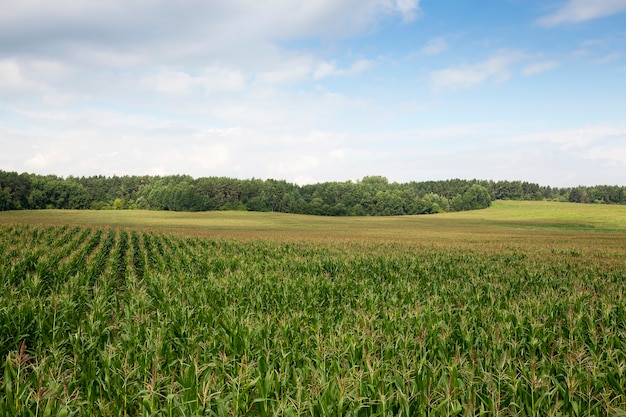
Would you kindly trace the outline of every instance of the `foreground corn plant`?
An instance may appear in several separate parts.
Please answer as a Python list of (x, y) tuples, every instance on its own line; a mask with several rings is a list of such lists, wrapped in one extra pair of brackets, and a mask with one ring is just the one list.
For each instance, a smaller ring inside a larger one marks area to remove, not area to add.
[(130, 230), (66, 227), (0, 226), (0, 415), (23, 416), (81, 415), (290, 416), (373, 416), (468, 415), (589, 416), (626, 415), (626, 264), (622, 255), (590, 252), (476, 251), (466, 248), (429, 249), (397, 244), (288, 243), (187, 238)]

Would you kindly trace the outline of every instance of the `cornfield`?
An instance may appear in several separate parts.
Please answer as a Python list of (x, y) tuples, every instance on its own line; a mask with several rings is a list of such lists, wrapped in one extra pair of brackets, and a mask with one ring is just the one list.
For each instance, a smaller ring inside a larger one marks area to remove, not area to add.
[(181, 236), (150, 231), (79, 226), (6, 225), (0, 229), (0, 415), (15, 416), (415, 416), (461, 415), (590, 416), (626, 415), (626, 260), (617, 254), (604, 255), (595, 251), (480, 249), (387, 243), (329, 242), (319, 243), (226, 239)]

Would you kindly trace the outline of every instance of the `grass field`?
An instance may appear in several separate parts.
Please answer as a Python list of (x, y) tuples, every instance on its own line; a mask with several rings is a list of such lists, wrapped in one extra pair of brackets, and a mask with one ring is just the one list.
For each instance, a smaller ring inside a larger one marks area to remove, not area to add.
[(520, 201), (496, 201), (490, 209), (433, 215), (384, 217), (330, 217), (250, 212), (202, 212), (198, 213), (154, 211), (115, 211), (59, 210), (0, 212), (0, 224), (33, 224), (64, 225), (69, 224), (104, 227), (122, 227), (210, 237), (243, 238), (277, 238), (291, 240), (371, 240), (416, 242), (427, 241), (438, 236), (442, 239), (471, 240), (477, 235), (516, 235), (515, 231), (523, 229), (552, 232), (559, 231), (591, 231), (611, 233), (626, 233), (626, 206)]
[(176, 213), (121, 211), (0, 212), (0, 386), (0, 415), (32, 416), (57, 415), (131, 416), (190, 415), (329, 415), (333, 416), (450, 415), (626, 415), (626, 207), (536, 202), (497, 202), (488, 210), (440, 215), (381, 218), (329, 218), (246, 212)]

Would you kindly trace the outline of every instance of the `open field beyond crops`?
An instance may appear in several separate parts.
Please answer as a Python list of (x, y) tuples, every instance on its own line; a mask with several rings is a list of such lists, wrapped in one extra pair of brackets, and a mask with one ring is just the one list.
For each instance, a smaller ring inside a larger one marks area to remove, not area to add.
[(626, 207), (537, 202), (495, 202), (491, 209), (441, 215), (385, 218), (326, 218), (268, 213), (223, 212), (187, 213), (121, 211), (48, 211), (0, 212), (0, 415), (22, 416), (67, 415), (117, 416), (122, 415), (327, 415), (331, 416), (442, 415), (626, 415)]

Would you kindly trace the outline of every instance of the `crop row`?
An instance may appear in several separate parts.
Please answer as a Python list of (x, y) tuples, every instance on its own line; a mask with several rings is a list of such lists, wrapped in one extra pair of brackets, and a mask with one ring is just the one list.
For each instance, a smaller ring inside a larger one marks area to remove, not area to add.
[(0, 226), (0, 321), (2, 373), (0, 377), (0, 415), (304, 415), (355, 416), (418, 415), (618, 415), (626, 409), (626, 266), (622, 259), (607, 257), (603, 263), (582, 251), (549, 259), (532, 252), (474, 252), (469, 249), (429, 249), (396, 244), (382, 245), (330, 243), (326, 244), (199, 239), (131, 230)]

